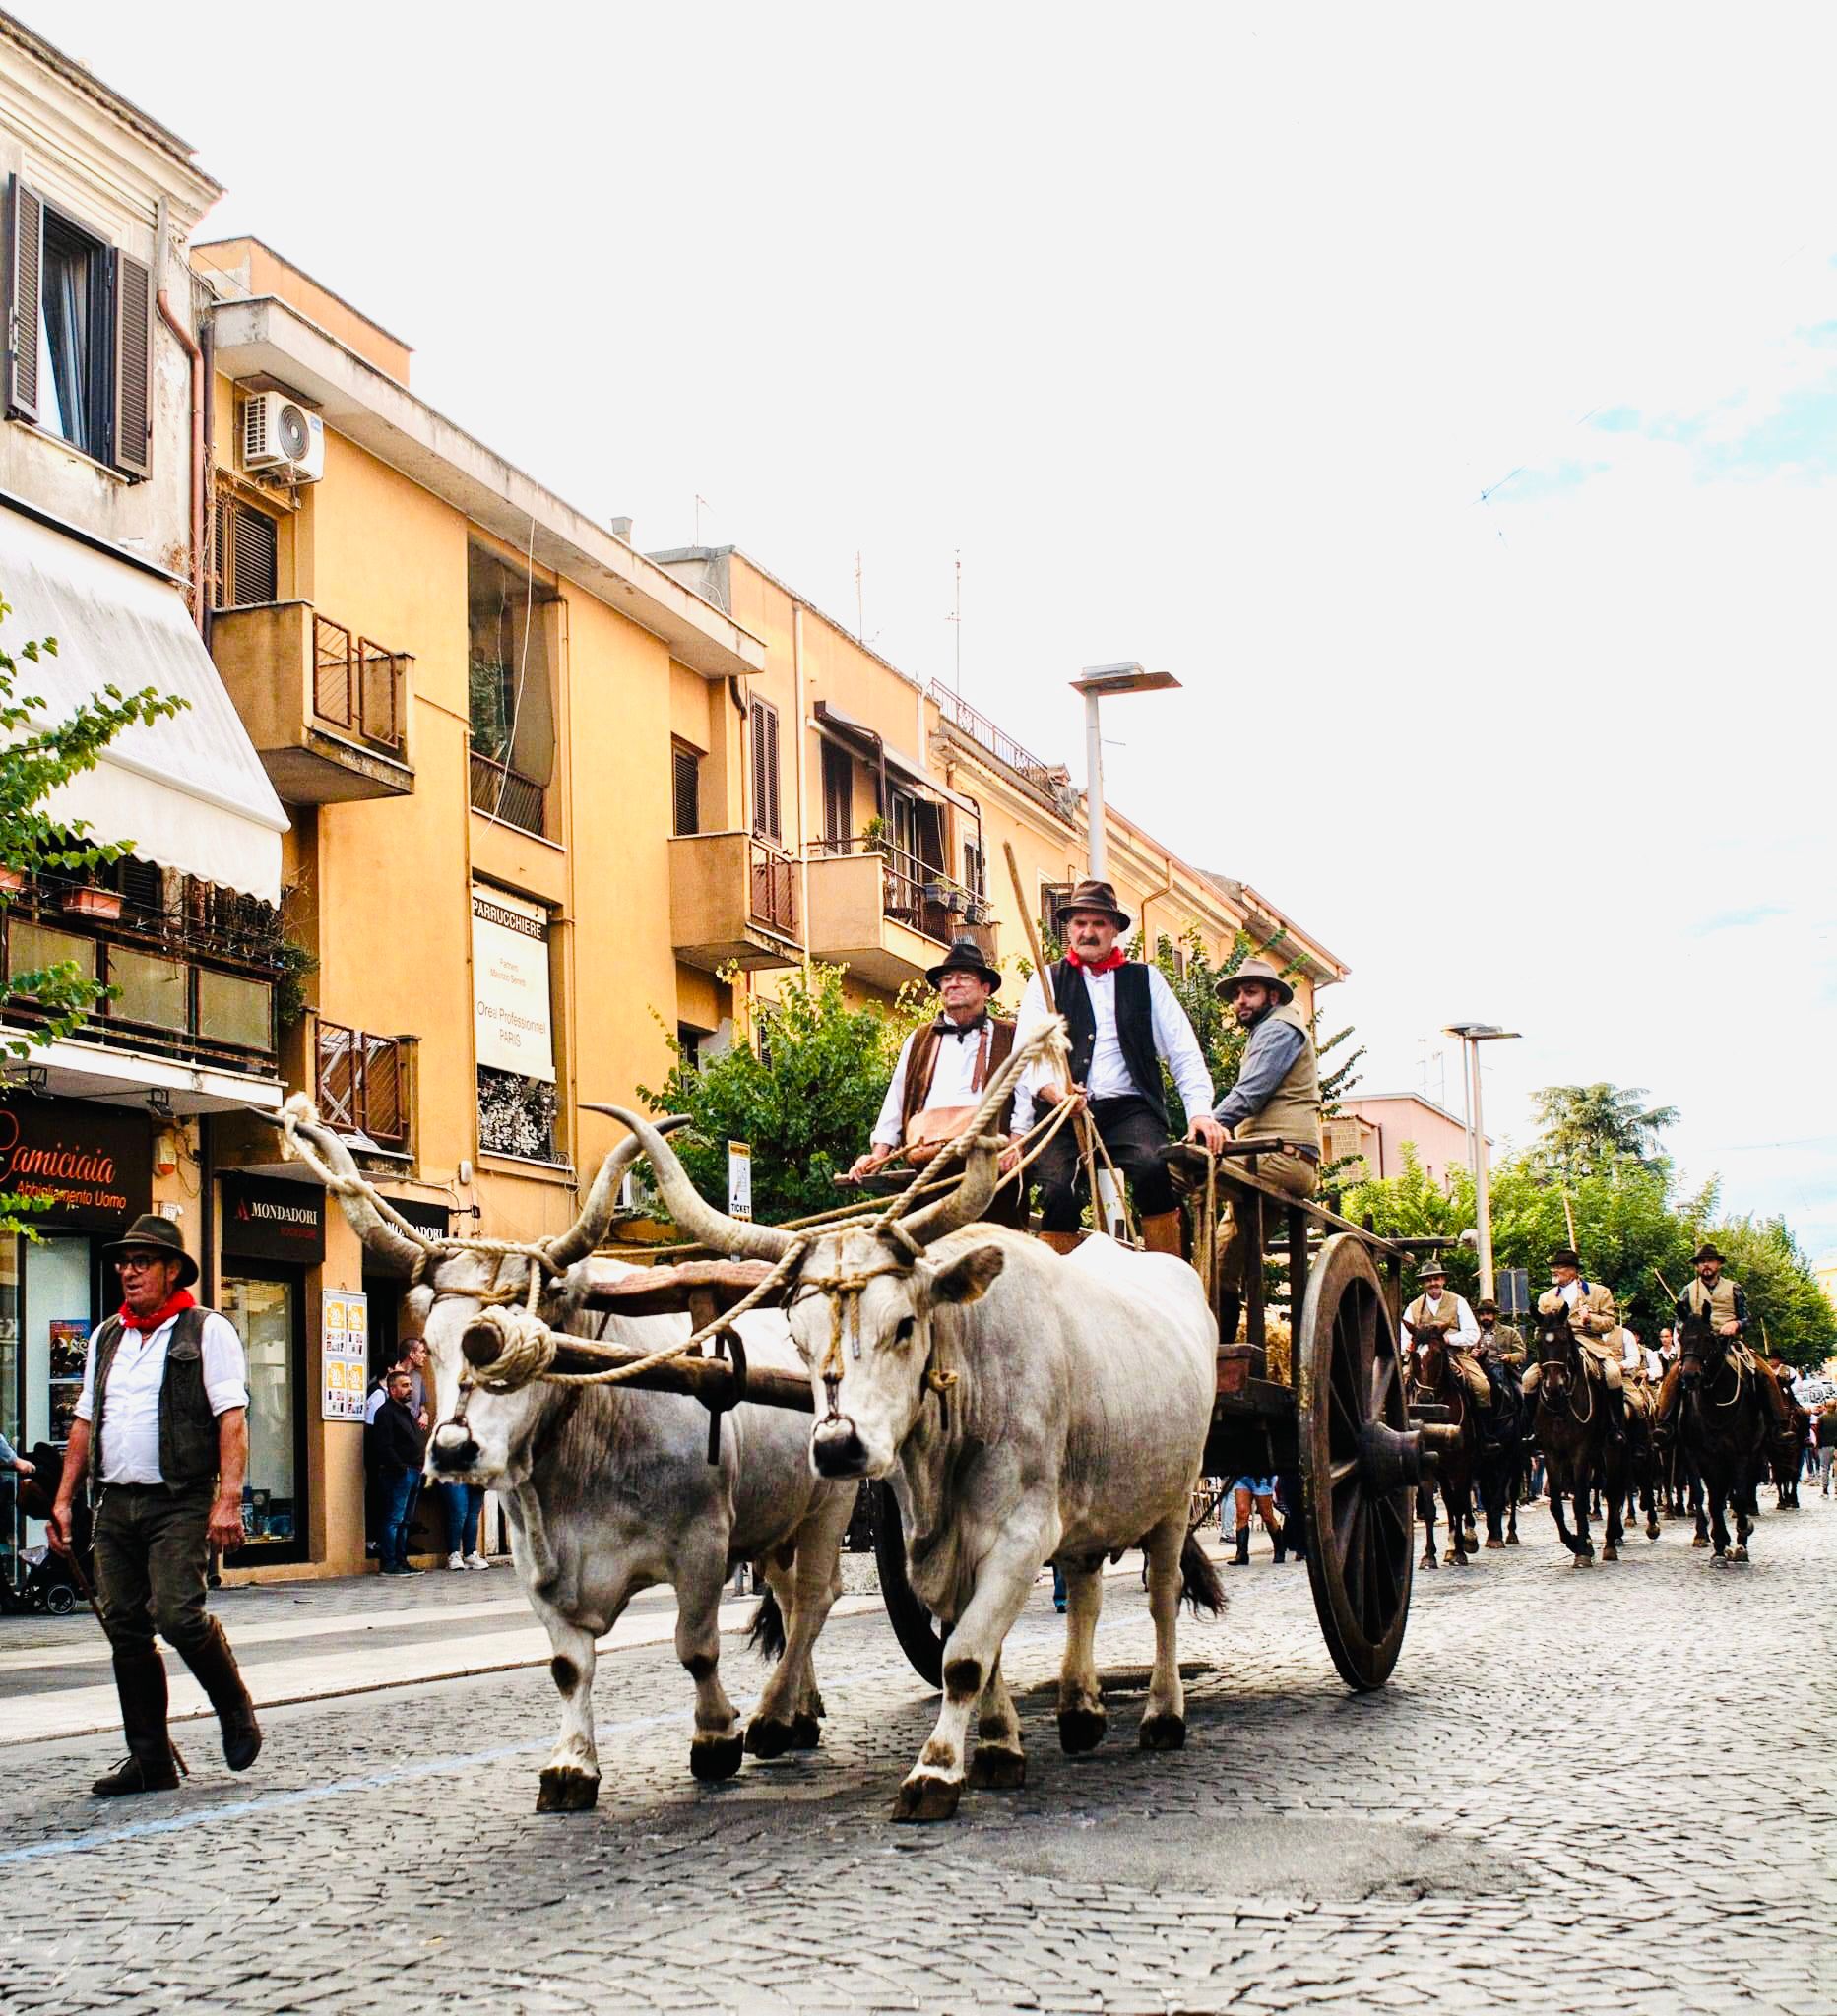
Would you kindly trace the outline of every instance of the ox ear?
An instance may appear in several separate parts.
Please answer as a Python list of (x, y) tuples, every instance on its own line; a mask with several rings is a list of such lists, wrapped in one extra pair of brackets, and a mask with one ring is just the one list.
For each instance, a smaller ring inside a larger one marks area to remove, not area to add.
[(966, 1304), (979, 1300), (1004, 1269), (1005, 1257), (999, 1246), (987, 1245), (973, 1248), (934, 1271), (928, 1286), (929, 1298), (932, 1304)]

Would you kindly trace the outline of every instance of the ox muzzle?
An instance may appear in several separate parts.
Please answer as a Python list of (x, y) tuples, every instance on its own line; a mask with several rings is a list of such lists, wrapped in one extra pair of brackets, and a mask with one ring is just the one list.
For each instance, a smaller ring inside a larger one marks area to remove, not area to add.
[(438, 1476), (450, 1478), (474, 1471), (480, 1455), (478, 1445), (465, 1424), (458, 1421), (446, 1421), (435, 1427), (429, 1442), (428, 1457), (432, 1469)]

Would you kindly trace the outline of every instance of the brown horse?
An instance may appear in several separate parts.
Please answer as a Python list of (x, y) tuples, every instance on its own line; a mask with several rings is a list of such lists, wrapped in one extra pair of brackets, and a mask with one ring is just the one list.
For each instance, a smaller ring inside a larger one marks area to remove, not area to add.
[[(1409, 1326), (1420, 1349), (1414, 1389), (1417, 1398), (1426, 1398), (1448, 1409), (1448, 1423), (1460, 1430), (1460, 1440), (1442, 1452), (1439, 1465), (1439, 1486), (1447, 1515), (1450, 1544), (1446, 1558), (1450, 1565), (1467, 1565), (1469, 1552), (1479, 1550), (1466, 1539), (1466, 1525), (1472, 1522), (1474, 1484), (1481, 1457), (1481, 1428), (1478, 1411), (1455, 1367), (1443, 1326)], [(1425, 1567), (1435, 1566), (1432, 1517), (1428, 1522)]]
[[(1748, 1560), (1747, 1544), (1757, 1512), (1756, 1485), (1767, 1473), (1770, 1417), (1759, 1396), (1756, 1375), (1732, 1351), (1707, 1314), (1686, 1313), (1680, 1327), (1679, 1445), (1702, 1481), (1708, 1500), (1710, 1536), (1716, 1562)], [(1733, 1504), (1736, 1520), (1735, 1545), (1731, 1548), (1724, 1509)]]
[[(1567, 1310), (1559, 1304), (1553, 1312), (1537, 1314), (1536, 1347), (1541, 1375), (1536, 1389), (1535, 1435), (1546, 1459), (1551, 1509), (1559, 1537), (1578, 1566), (1592, 1565), (1596, 1555), (1589, 1532), (1589, 1502), (1598, 1480), (1601, 1483), (1606, 1523), (1602, 1559), (1615, 1562), (1623, 1537), (1620, 1508), (1623, 1497), (1624, 1446), (1610, 1440), (1611, 1419), (1605, 1391), (1585, 1360), (1571, 1329)], [(1564, 1521), (1563, 1498), (1572, 1501), (1576, 1532), (1572, 1535)]]

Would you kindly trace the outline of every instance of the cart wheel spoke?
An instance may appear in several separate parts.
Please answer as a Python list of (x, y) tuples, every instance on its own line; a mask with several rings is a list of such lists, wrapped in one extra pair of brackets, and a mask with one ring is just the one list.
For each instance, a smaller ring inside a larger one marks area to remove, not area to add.
[(1356, 1477), (1359, 1466), (1357, 1460), (1351, 1458), (1334, 1462), (1330, 1467), (1329, 1474), (1330, 1485), (1337, 1495), (1342, 1485), (1348, 1479)]

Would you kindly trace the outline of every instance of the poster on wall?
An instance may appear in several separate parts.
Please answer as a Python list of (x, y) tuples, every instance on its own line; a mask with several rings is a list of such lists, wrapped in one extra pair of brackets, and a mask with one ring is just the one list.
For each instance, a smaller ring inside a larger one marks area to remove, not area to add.
[(322, 1418), (329, 1420), (363, 1420), (367, 1383), (368, 1340), (367, 1295), (359, 1291), (324, 1290), (322, 1307)]
[(751, 1144), (729, 1140), (728, 1144), (728, 1215), (743, 1222), (750, 1222), (752, 1217)]
[(547, 912), (540, 907), (491, 888), (475, 885), (472, 894), (475, 1009), (476, 1061), (479, 1066), (548, 1083), (555, 1081), (551, 1019)]

